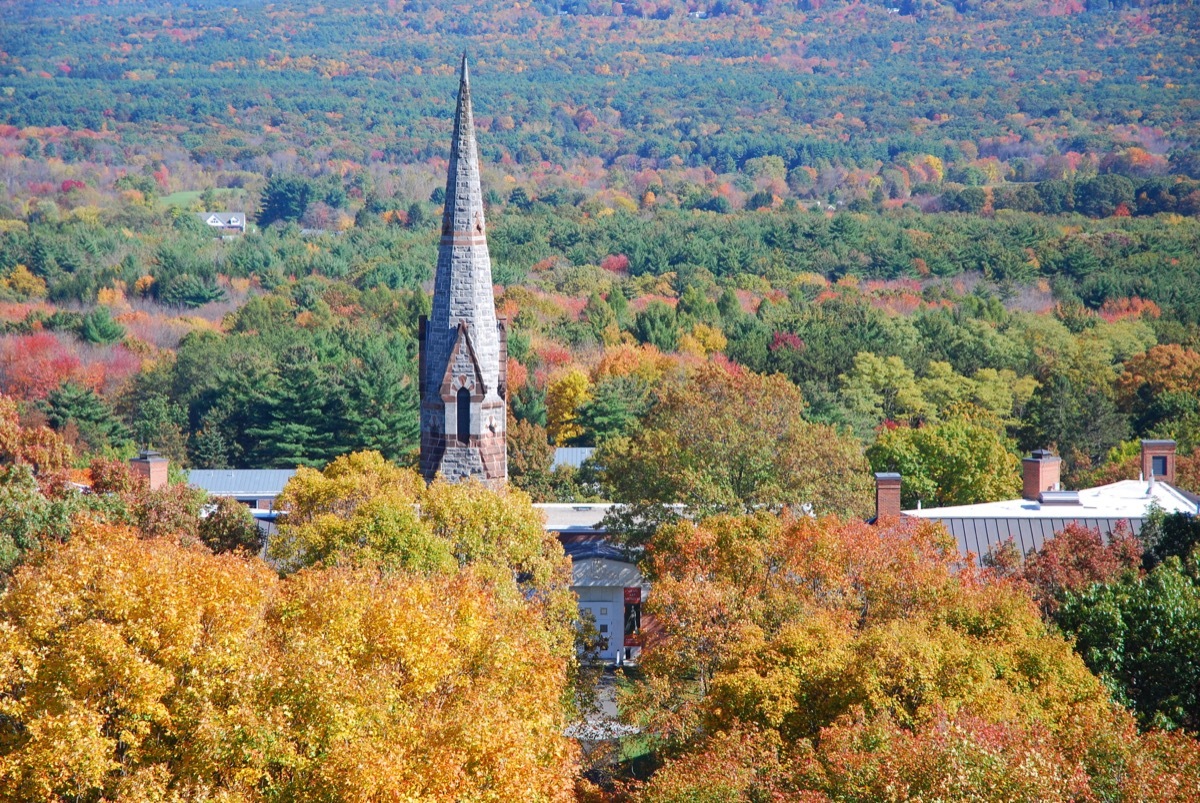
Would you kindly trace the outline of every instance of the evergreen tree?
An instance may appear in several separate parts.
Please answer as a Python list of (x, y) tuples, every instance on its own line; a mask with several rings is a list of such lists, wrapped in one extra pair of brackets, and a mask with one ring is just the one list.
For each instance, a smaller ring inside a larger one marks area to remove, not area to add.
[(651, 302), (645, 309), (636, 316), (634, 327), (634, 334), (640, 342), (652, 344), (665, 352), (674, 351), (678, 342), (679, 333), (675, 310), (664, 302), (655, 300)]
[(129, 433), (108, 404), (89, 388), (85, 388), (68, 381), (49, 393), (42, 406), (51, 427), (60, 431), (71, 425), (75, 426), (81, 438), (90, 449), (97, 450), (107, 447), (120, 447), (128, 442)]
[(577, 420), (593, 443), (599, 443), (610, 438), (631, 435), (649, 409), (651, 402), (651, 390), (645, 382), (637, 377), (631, 375), (609, 378), (598, 383), (591, 389), (591, 398), (580, 407)]
[(419, 419), (416, 396), (415, 367), (404, 343), (397, 338), (386, 340), (376, 337), (353, 338), (347, 347), (352, 356), (342, 378), (346, 394), (343, 415), (344, 434), (338, 451), (374, 450), (393, 462), (401, 462), (419, 446)]
[(81, 338), (88, 342), (98, 344), (107, 344), (119, 341), (125, 336), (125, 329), (119, 324), (113, 320), (107, 308), (102, 306), (97, 306), (93, 311), (83, 317), (79, 331)]
[(276, 373), (262, 390), (260, 400), (262, 424), (249, 427), (244, 431), (250, 440), (249, 462), (259, 465), (284, 468), (300, 465), (321, 466), (336, 457), (339, 450), (334, 426), (342, 417), (344, 409), (340, 403), (344, 400), (334, 380), (333, 364), (309, 345), (297, 345), (289, 348), (280, 356)]
[(291, 176), (275, 175), (269, 179), (263, 192), (258, 219), (259, 226), (264, 228), (277, 221), (298, 221), (305, 213), (314, 195), (314, 188), (309, 180), (300, 176)]

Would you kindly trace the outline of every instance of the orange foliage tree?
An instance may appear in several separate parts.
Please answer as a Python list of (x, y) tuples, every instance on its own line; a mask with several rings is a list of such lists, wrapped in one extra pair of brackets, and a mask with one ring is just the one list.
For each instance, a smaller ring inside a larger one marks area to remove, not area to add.
[(1125, 363), (1123, 372), (1118, 378), (1116, 385), (1118, 402), (1129, 410), (1141, 397), (1173, 392), (1200, 394), (1200, 353), (1177, 344), (1155, 345), (1144, 353), (1132, 357)]
[(61, 436), (45, 426), (25, 427), (21, 425), (17, 405), (14, 399), (0, 394), (0, 464), (28, 464), (42, 480), (62, 479), (71, 461), (71, 450)]
[(856, 521), (804, 517), (788, 521), (761, 514), (664, 527), (648, 546), (646, 568), (654, 583), (647, 610), (655, 616), (659, 630), (642, 655), (644, 679), (623, 701), (625, 713), (651, 736), (664, 765), (634, 796), (643, 801), (859, 801), (919, 799), (1075, 800), (1096, 798), (1188, 800), (1200, 792), (1200, 746), (1188, 737), (1157, 733), (1145, 737), (1066, 642), (1047, 627), (1023, 584), (964, 566), (944, 530), (923, 521), (876, 528)]

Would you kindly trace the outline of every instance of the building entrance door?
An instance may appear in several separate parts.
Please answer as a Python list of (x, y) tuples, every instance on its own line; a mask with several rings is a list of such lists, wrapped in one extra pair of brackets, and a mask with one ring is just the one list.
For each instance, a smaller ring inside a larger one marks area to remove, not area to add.
[(581, 601), (579, 607), (581, 614), (590, 613), (593, 619), (600, 638), (600, 657), (607, 661), (616, 661), (619, 650), (623, 648), (623, 609), (619, 606), (607, 601)]

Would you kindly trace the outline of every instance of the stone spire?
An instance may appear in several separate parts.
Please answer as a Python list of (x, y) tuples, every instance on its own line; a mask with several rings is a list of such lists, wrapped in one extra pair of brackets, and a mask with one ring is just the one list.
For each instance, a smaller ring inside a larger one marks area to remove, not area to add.
[(506, 481), (506, 324), (496, 318), (473, 120), (468, 68), (464, 52), (448, 173), (440, 244), (431, 314), (420, 326), (421, 470), (428, 481), (439, 473), (453, 482), (473, 477), (496, 485)]

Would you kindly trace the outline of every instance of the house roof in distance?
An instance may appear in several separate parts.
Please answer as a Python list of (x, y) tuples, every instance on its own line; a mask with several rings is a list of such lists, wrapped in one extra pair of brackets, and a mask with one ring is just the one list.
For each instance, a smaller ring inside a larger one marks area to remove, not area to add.
[(246, 218), (245, 214), (238, 212), (201, 212), (196, 215), (203, 221), (210, 226), (232, 228), (244, 228), (246, 224)]
[(554, 452), (552, 468), (558, 468), (559, 466), (566, 465), (578, 469), (586, 459), (590, 458), (596, 450), (592, 447), (557, 447)]
[(283, 489), (287, 482), (296, 472), (292, 469), (207, 469), (188, 471), (188, 482), (214, 496), (225, 496), (243, 498), (260, 498), (277, 496)]

